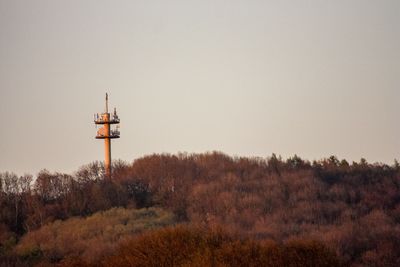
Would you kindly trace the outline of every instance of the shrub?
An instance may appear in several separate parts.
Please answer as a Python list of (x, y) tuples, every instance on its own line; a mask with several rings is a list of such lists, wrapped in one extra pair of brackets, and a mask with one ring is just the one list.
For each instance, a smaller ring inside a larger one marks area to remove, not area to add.
[(121, 208), (113, 208), (106, 211), (96, 213), (86, 218), (72, 218), (65, 221), (56, 221), (44, 226), (37, 230), (29, 233), (24, 236), (16, 248), (16, 253), (27, 260), (42, 255), (45, 261), (56, 262), (65, 261), (72, 258), (80, 258), (86, 262), (94, 262), (111, 253), (121, 240), (149, 229), (152, 229), (169, 225), (174, 223), (174, 219), (172, 214), (157, 208), (143, 209), (137, 210)]
[(273, 266), (277, 267), (282, 266), (339, 266), (339, 262), (335, 254), (319, 242), (300, 240), (288, 242), (287, 244), (279, 244), (272, 242), (262, 242), (246, 239), (242, 239), (235, 235), (227, 233), (221, 230), (207, 230), (194, 227), (186, 226), (181, 225), (144, 233), (123, 243), (114, 255), (109, 257), (103, 262), (103, 266), (191, 266)]

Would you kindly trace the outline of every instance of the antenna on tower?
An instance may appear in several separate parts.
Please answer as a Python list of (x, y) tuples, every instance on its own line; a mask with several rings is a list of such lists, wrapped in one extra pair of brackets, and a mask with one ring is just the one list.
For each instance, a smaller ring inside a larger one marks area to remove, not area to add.
[(108, 113), (108, 93), (106, 93), (106, 111), (104, 112)]

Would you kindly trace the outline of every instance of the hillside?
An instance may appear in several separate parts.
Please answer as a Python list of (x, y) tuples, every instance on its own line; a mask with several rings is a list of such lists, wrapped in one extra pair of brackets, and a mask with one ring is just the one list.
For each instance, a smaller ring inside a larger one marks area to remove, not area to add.
[[(177, 223), (184, 223), (208, 229), (222, 228), (241, 239), (274, 242), (285, 244), (297, 240), (317, 242), (333, 252), (344, 266), (396, 266), (400, 264), (400, 237), (400, 168), (397, 162), (392, 166), (381, 164), (371, 164), (363, 160), (351, 163), (332, 157), (311, 163), (296, 156), (285, 161), (274, 155), (268, 158), (235, 158), (217, 152), (204, 154), (152, 155), (136, 160), (131, 165), (117, 160), (114, 164), (113, 181), (103, 180), (103, 166), (96, 162), (82, 167), (72, 175), (42, 171), (34, 182), (32, 176), (27, 175), (19, 177), (11, 173), (0, 173), (0, 227), (1, 231), (0, 240), (3, 261), (17, 260), (16, 253), (37, 228), (44, 234), (51, 225), (61, 224), (55, 220), (77, 220), (70, 217), (87, 217), (97, 212), (117, 207), (141, 208), (159, 207), (172, 213)], [(110, 220), (109, 225), (116, 224)]]

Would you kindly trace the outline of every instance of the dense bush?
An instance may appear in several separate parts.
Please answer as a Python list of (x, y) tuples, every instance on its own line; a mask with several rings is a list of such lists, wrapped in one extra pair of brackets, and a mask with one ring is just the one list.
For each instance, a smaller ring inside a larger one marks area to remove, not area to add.
[(145, 233), (124, 243), (117, 251), (116, 254), (110, 257), (103, 262), (103, 266), (155, 266), (247, 266), (272, 266), (276, 267), (283, 266), (339, 266), (339, 263), (335, 255), (320, 243), (313, 241), (293, 241), (286, 244), (279, 244), (272, 242), (260, 242), (242, 239), (219, 230), (207, 231), (183, 226), (172, 228), (168, 228)]
[(160, 209), (153, 208), (136, 210), (120, 208), (112, 208), (110, 210), (96, 213), (91, 216), (84, 218), (72, 218), (65, 221), (57, 221), (48, 224), (35, 231), (27, 233), (21, 240), (16, 248), (16, 254), (29, 262), (35, 257), (41, 260), (55, 263), (63, 261), (68, 261), (78, 258), (84, 262), (93, 263), (112, 252), (120, 241), (137, 234), (143, 231), (167, 226), (174, 223), (173, 215)]

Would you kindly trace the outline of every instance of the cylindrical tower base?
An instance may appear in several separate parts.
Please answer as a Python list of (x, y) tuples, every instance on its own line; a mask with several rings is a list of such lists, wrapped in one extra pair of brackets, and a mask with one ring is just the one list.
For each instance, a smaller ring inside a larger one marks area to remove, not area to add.
[[(110, 138), (106, 138), (104, 139), (105, 145), (105, 173), (107, 177), (107, 178), (111, 178), (111, 142)], [(106, 123), (108, 124), (104, 124), (104, 130), (105, 136), (110, 136), (110, 124)], [(110, 118), (110, 114), (108, 113), (104, 113), (103, 115), (103, 119), (107, 122), (109, 122)]]
[(105, 173), (108, 178), (111, 178), (111, 142), (110, 138), (105, 138)]

